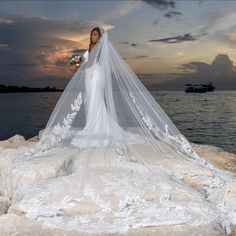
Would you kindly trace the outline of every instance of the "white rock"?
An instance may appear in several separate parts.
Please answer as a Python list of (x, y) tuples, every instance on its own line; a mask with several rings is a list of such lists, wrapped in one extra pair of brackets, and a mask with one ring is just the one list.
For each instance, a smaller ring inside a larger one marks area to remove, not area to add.
[(2, 215), (6, 213), (8, 209), (8, 208), (10, 205), (10, 200), (4, 197), (0, 196), (0, 215)]
[(15, 134), (17, 135), (15, 135), (12, 137), (6, 140), (2, 141), (0, 141), (0, 145), (1, 149), (12, 148), (16, 148), (23, 145), (25, 142), (25, 138), (21, 135)]
[(45, 129), (43, 129), (39, 131), (38, 136), (40, 139)]
[(42, 136), (44, 129), (43, 129), (39, 131), (38, 135), (35, 136), (29, 139), (26, 140), (29, 142), (35, 142), (39, 141), (39, 140)]
[[(53, 229), (51, 230), (42, 228), (42, 226), (36, 222), (31, 222), (22, 216), (16, 215), (11, 213), (0, 216), (0, 236), (11, 236), (15, 235), (20, 236), (76, 236), (84, 236), (86, 235), (77, 231), (79, 230), (72, 230), (68, 231)], [(159, 235), (164, 236), (198, 236), (202, 235), (213, 236), (219, 236), (226, 235), (222, 231), (211, 226), (211, 225), (203, 227), (196, 227), (183, 224), (173, 226), (147, 227), (134, 230), (130, 230), (127, 234), (107, 234), (107, 236), (155, 236)], [(105, 236), (105, 234), (91, 234), (94, 236)]]
[[(51, 199), (55, 199), (54, 203), (61, 202), (65, 196), (70, 196), (74, 202), (79, 191), (79, 181), (81, 179), (81, 164), (86, 162), (86, 158), (89, 153), (83, 152), (78, 155), (72, 149), (62, 148), (58, 147), (49, 151), (47, 158), (38, 158), (16, 162), (13, 166), (12, 161), (17, 160), (21, 151), (29, 149), (25, 141), (25, 145), (18, 149), (6, 149), (1, 152), (0, 161), (0, 193), (5, 196), (14, 200), (8, 210), (8, 214), (21, 220), (30, 227), (23, 217), (31, 206), (33, 213), (35, 196), (41, 196), (44, 201), (50, 204)], [(207, 193), (205, 187), (209, 184), (206, 180), (206, 176), (210, 178), (214, 176), (211, 171), (192, 162), (185, 159), (180, 155), (169, 149), (168, 158), (160, 158), (150, 155), (151, 149), (148, 145), (139, 145), (137, 146), (144, 155), (150, 156), (149, 162), (158, 167), (164, 166), (166, 171), (173, 173), (188, 185), (191, 186), (207, 197)], [(228, 158), (232, 162), (236, 160), (236, 155), (226, 152), (220, 148), (204, 145), (193, 145), (196, 152), (200, 155), (205, 157), (213, 164), (225, 170), (225, 163), (229, 163)], [(187, 226), (181, 227), (180, 231), (172, 235), (194, 235), (190, 229), (196, 230), (196, 235), (204, 234), (207, 235), (221, 235), (222, 231), (214, 230), (211, 225), (204, 224), (204, 228), (198, 230), (194, 227)], [(82, 205), (78, 204), (63, 209), (68, 215), (72, 216), (77, 213), (95, 212), (99, 209), (95, 204), (89, 203)], [(170, 227), (151, 227), (134, 231), (130, 231), (130, 235), (143, 235), (144, 231), (148, 235), (156, 235), (157, 233), (161, 235), (168, 235), (171, 229), (176, 229), (175, 225)], [(98, 175), (104, 171), (105, 165), (103, 161), (103, 152), (96, 150), (97, 158), (88, 160), (90, 167), (94, 168), (92, 172)], [(236, 197), (236, 182), (232, 181), (229, 185), (230, 192), (227, 196), (225, 203), (226, 208), (235, 207)], [(177, 202), (188, 202), (193, 198), (176, 190), (172, 196)], [(87, 172), (86, 177), (95, 183), (99, 180), (92, 176)], [(211, 203), (217, 204), (219, 199), (217, 193), (215, 198), (210, 199)], [(117, 204), (115, 200), (111, 202), (113, 208), (117, 208)], [(43, 235), (44, 231), (40, 231), (42, 226), (37, 226), (39, 229), (39, 235)], [(236, 222), (235, 216), (232, 212), (232, 223)], [(0, 218), (0, 230), (1, 228), (1, 223), (8, 217)], [(132, 163), (132, 168), (139, 168), (141, 167)], [(226, 169), (235, 174), (235, 168), (228, 169)], [(145, 196), (150, 199), (158, 196), (150, 195)], [(115, 156), (111, 152), (107, 152), (109, 157)], [(54, 197), (47, 195), (47, 192), (56, 195)], [(18, 226), (14, 232), (21, 232)], [(24, 191), (28, 188), (27, 195)], [(23, 198), (26, 202), (20, 202)], [(31, 187), (38, 184), (41, 183), (36, 187)], [(207, 207), (205, 203), (201, 206)], [(209, 229), (209, 233), (205, 233)], [(161, 175), (159, 180), (162, 180)], [(39, 223), (33, 222), (37, 225)]]

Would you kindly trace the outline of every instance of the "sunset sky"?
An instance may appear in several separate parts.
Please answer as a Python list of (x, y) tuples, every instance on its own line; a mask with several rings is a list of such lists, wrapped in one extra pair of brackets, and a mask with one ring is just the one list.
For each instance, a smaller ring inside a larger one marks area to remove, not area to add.
[(152, 85), (159, 90), (184, 90), (184, 83), (196, 83), (212, 81), (217, 90), (236, 90), (236, 1), (214, 0), (177, 1), (167, 0), (113, 1), (78, 1), (62, 0), (8, 1), (0, 0), (0, 84), (36, 87), (56, 86), (58, 88), (64, 88), (74, 73), (65, 61), (71, 50), (78, 48), (88, 49), (90, 30), (97, 25), (108, 29), (110, 40), (135, 73), (140, 73), (141, 80), (146, 84)]

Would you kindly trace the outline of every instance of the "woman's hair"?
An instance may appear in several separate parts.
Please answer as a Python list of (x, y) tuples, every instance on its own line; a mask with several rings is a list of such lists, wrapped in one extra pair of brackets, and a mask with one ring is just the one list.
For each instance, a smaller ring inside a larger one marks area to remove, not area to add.
[(99, 27), (96, 27), (91, 30), (91, 35), (93, 31), (96, 30), (100, 35), (101, 36), (102, 35)]
[(97, 31), (101, 37), (102, 35), (99, 27), (95, 27), (91, 30), (90, 35), (90, 39), (89, 50), (90, 53), (92, 45), (91, 36), (93, 31)]

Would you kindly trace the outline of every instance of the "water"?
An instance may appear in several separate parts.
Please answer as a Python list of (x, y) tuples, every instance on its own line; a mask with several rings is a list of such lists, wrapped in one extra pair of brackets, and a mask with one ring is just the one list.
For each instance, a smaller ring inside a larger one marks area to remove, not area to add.
[(221, 91), (205, 93), (195, 93), (173, 92), (166, 91), (168, 92), (154, 92), (153, 94), (158, 102), (169, 116), (180, 131), (192, 142), (202, 144), (209, 144), (224, 148), (225, 150), (236, 153), (236, 91)]
[[(158, 91), (152, 93), (155, 98), (183, 135), (184, 135), (192, 142), (202, 144), (209, 144), (224, 148), (225, 150), (236, 153), (236, 91), (218, 91), (207, 93), (185, 93), (181, 91), (174, 92), (170, 91)], [(22, 135), (27, 139), (38, 134), (38, 131), (44, 128), (57, 101), (61, 95), (61, 92), (45, 92), (43, 93), (0, 93), (0, 107), (1, 111), (0, 122), (0, 140), (4, 140), (9, 138), (16, 134)]]

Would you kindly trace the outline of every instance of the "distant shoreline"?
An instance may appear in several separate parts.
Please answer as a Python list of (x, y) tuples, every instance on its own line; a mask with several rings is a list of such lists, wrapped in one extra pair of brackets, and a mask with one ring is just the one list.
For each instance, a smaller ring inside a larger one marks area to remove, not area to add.
[[(33, 88), (26, 86), (21, 86), (6, 85), (0, 84), (0, 93), (18, 93), (37, 92), (62, 92), (65, 90), (63, 89), (59, 89), (54, 86), (51, 89), (49, 86), (42, 88), (39, 87)], [(175, 92), (179, 92), (184, 93), (184, 90), (171, 90), (173, 89), (167, 90), (160, 90), (144, 84), (144, 85), (151, 93), (156, 92), (169, 92), (167, 93)], [(216, 90), (211, 92), (211, 93), (220, 92), (235, 92), (236, 90), (232, 89), (230, 90)]]
[(18, 86), (8, 86), (1, 84), (0, 85), (0, 93), (9, 93), (26, 92), (61, 92), (64, 90), (62, 89), (58, 89), (54, 86), (51, 88), (48, 86), (44, 88), (33, 88), (25, 86), (20, 87)]

